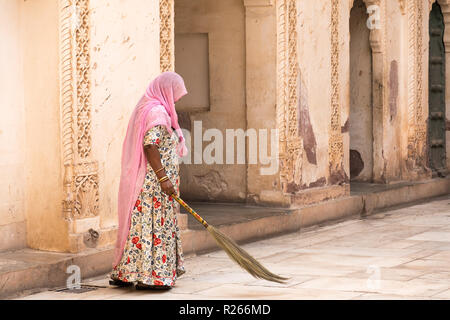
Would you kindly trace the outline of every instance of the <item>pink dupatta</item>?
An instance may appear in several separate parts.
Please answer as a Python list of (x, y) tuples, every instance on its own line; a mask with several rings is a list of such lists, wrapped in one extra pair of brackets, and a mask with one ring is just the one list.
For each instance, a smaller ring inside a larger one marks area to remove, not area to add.
[(164, 72), (153, 80), (148, 87), (145, 93), (136, 106), (131, 116), (123, 146), (122, 152), (121, 173), (118, 198), (118, 213), (119, 223), (113, 263), (113, 267), (117, 266), (121, 259), (128, 235), (130, 227), (131, 217), (132, 210), (142, 188), (145, 178), (147, 161), (143, 147), (143, 140), (146, 132), (151, 128), (158, 125), (164, 125), (172, 135), (172, 127), (174, 128), (179, 138), (179, 142), (177, 146), (177, 153), (181, 157), (187, 154), (187, 150), (185, 144), (185, 140), (178, 122), (178, 117), (175, 108), (175, 102), (187, 93), (184, 82), (181, 76), (174, 72)]

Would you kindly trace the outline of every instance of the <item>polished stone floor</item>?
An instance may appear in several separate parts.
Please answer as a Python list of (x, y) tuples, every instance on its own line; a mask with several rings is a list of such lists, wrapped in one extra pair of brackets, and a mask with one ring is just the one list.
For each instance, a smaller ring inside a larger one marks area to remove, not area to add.
[(73, 293), (48, 291), (26, 296), (19, 299), (450, 299), (450, 196), (444, 196), (428, 202), (375, 214), (363, 219), (356, 219), (312, 228), (298, 232), (247, 244), (242, 247), (272, 271), (291, 278), (285, 285), (254, 279), (229, 260), (224, 252), (220, 251), (198, 256), (187, 257), (186, 262), (187, 273), (178, 279), (176, 287), (167, 292), (155, 291), (137, 291), (133, 288), (122, 288), (110, 287), (106, 276), (82, 282), (100, 287), (96, 290), (83, 293)]

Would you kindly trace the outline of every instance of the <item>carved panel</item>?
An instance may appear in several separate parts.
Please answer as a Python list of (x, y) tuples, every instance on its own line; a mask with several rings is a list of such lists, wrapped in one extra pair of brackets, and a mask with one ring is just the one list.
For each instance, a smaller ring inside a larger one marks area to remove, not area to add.
[(281, 168), (280, 177), (284, 191), (288, 191), (288, 185), (299, 186), (301, 181), (302, 147), (302, 142), (299, 134), (298, 123), (299, 83), (299, 71), (297, 47), (297, 41), (298, 37), (297, 28), (297, 0), (285, 0), (278, 3), (277, 8), (278, 30), (277, 29), (278, 45), (278, 94), (277, 123), (279, 131), (280, 147), (280, 156)]
[(65, 196), (63, 200), (63, 209), (65, 218), (69, 219), (99, 215), (98, 204), (99, 200), (98, 187), (98, 171), (97, 164), (91, 160), (91, 148), (92, 144), (91, 133), (91, 89), (90, 66), (90, 23), (89, 0), (60, 0), (60, 59), (61, 87), (60, 97), (61, 101), (62, 135), (64, 174), (64, 179), (63, 183)]
[[(416, 124), (422, 124), (423, 120), (423, 107), (422, 103), (423, 89), (423, 20), (423, 5), (421, 0), (419, 0), (417, 6), (417, 19), (416, 38), (417, 36), (416, 45), (416, 56), (415, 54), (416, 64), (417, 81), (416, 83), (417, 87), (416, 94), (416, 105), (417, 103), (416, 112)], [(418, 138), (422, 135), (416, 136)]]
[(285, 190), (286, 182), (287, 182), (290, 170), (288, 163), (287, 144), (287, 125), (286, 121), (287, 107), (287, 58), (287, 12), (286, 1), (277, 1), (277, 81), (277, 126), (279, 133), (279, 150), (280, 172), (280, 178), (282, 185), (282, 189)]
[(408, 37), (408, 80), (409, 78), (408, 87), (408, 162), (410, 165), (410, 169), (420, 167), (425, 165), (425, 158), (426, 132), (423, 111), (423, 44), (423, 2), (420, 0), (407, 1), (408, 28), (409, 32)]
[(174, 59), (175, 61), (174, 54), (174, 0), (160, 0), (160, 68), (161, 72), (170, 71), (174, 71), (174, 65), (175, 67)]
[(90, 91), (91, 87), (90, 74), (90, 39), (89, 0), (76, 0), (75, 3), (77, 18), (77, 27), (75, 31), (76, 72), (76, 85), (77, 107), (76, 122), (77, 120), (77, 144), (78, 156), (83, 159), (87, 158), (91, 151), (91, 98)]
[(72, 21), (73, 7), (72, 0), (61, 0), (60, 29), (60, 38), (61, 48), (60, 57), (61, 89), (62, 123), (63, 156), (63, 163), (67, 165), (71, 164), (73, 160), (73, 137), (74, 133), (73, 126), (73, 108), (74, 94), (73, 90), (74, 86), (73, 81), (72, 53), (73, 49), (72, 42)]
[(330, 175), (332, 182), (338, 182), (335, 177), (342, 177), (343, 173), (343, 139), (341, 131), (340, 91), (339, 74), (339, 24), (340, 0), (332, 0), (331, 3), (331, 110), (329, 146), (329, 153)]
[(99, 203), (98, 174), (97, 162), (91, 162), (89, 163), (84, 163), (76, 165), (75, 168), (74, 195), (75, 193), (73, 216), (77, 218), (82, 217), (90, 217), (98, 215)]
[(74, 144), (73, 114), (74, 96), (73, 53), (72, 36), (73, 18), (74, 8), (72, 0), (62, 0), (60, 3), (60, 73), (61, 83), (60, 96), (62, 124), (62, 147), (63, 153), (64, 175), (63, 182), (65, 198), (63, 201), (63, 215), (68, 218), (71, 214), (73, 203), (72, 185), (73, 177), (72, 165), (74, 158), (74, 152), (73, 148)]

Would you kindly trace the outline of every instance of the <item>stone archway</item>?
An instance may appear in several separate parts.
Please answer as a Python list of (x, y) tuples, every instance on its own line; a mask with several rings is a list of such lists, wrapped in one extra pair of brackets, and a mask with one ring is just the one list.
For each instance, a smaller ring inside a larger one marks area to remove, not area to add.
[[(385, 94), (384, 90), (386, 81), (385, 82), (384, 39), (383, 34), (384, 26), (383, 22), (384, 12), (384, 2), (377, 0), (351, 0), (351, 10), (363, 10), (366, 12), (359, 13), (359, 27), (364, 34), (360, 36), (364, 39), (368, 38), (368, 42), (364, 50), (366, 63), (361, 65), (366, 68), (364, 71), (358, 70), (366, 73), (363, 77), (367, 83), (365, 87), (370, 86), (370, 89), (362, 99), (366, 106), (362, 116), (360, 125), (361, 132), (350, 132), (350, 137), (363, 134), (363, 136), (358, 136), (359, 143), (365, 150), (362, 152), (352, 148), (352, 144), (350, 144), (350, 149), (355, 151), (350, 151), (350, 174), (351, 178), (362, 181), (371, 182), (385, 183), (385, 160), (383, 156), (384, 116)], [(369, 29), (365, 23), (369, 18), (367, 11), (368, 8), (376, 10), (372, 13), (377, 15), (377, 24)], [(350, 98), (355, 104), (362, 103), (360, 101)], [(353, 123), (353, 129), (359, 125)], [(352, 115), (352, 110), (350, 110), (350, 118)], [(361, 131), (366, 128), (364, 133)], [(360, 6), (359, 9), (354, 6)], [(352, 13), (349, 18), (352, 19)], [(363, 18), (360, 14), (364, 14)], [(350, 121), (350, 129), (352, 125)]]

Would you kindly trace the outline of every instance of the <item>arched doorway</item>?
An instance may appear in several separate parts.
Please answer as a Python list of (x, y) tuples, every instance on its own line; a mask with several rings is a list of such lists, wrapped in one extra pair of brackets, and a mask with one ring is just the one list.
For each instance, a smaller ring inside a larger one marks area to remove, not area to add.
[(445, 51), (443, 38), (444, 36), (444, 19), (440, 5), (435, 1), (430, 12), (429, 25), (429, 35), (430, 39), (429, 46), (429, 107), (428, 130), (428, 140), (429, 166), (435, 173), (445, 169), (446, 165), (446, 146), (445, 137), (446, 133), (445, 116)]
[(350, 177), (351, 181), (363, 181), (370, 182), (373, 178), (373, 111), (372, 88), (372, 77), (373, 73), (372, 52), (369, 39), (370, 35), (370, 31), (367, 25), (368, 17), (366, 5), (362, 0), (355, 0), (350, 13), (350, 100), (349, 123), (350, 147)]

